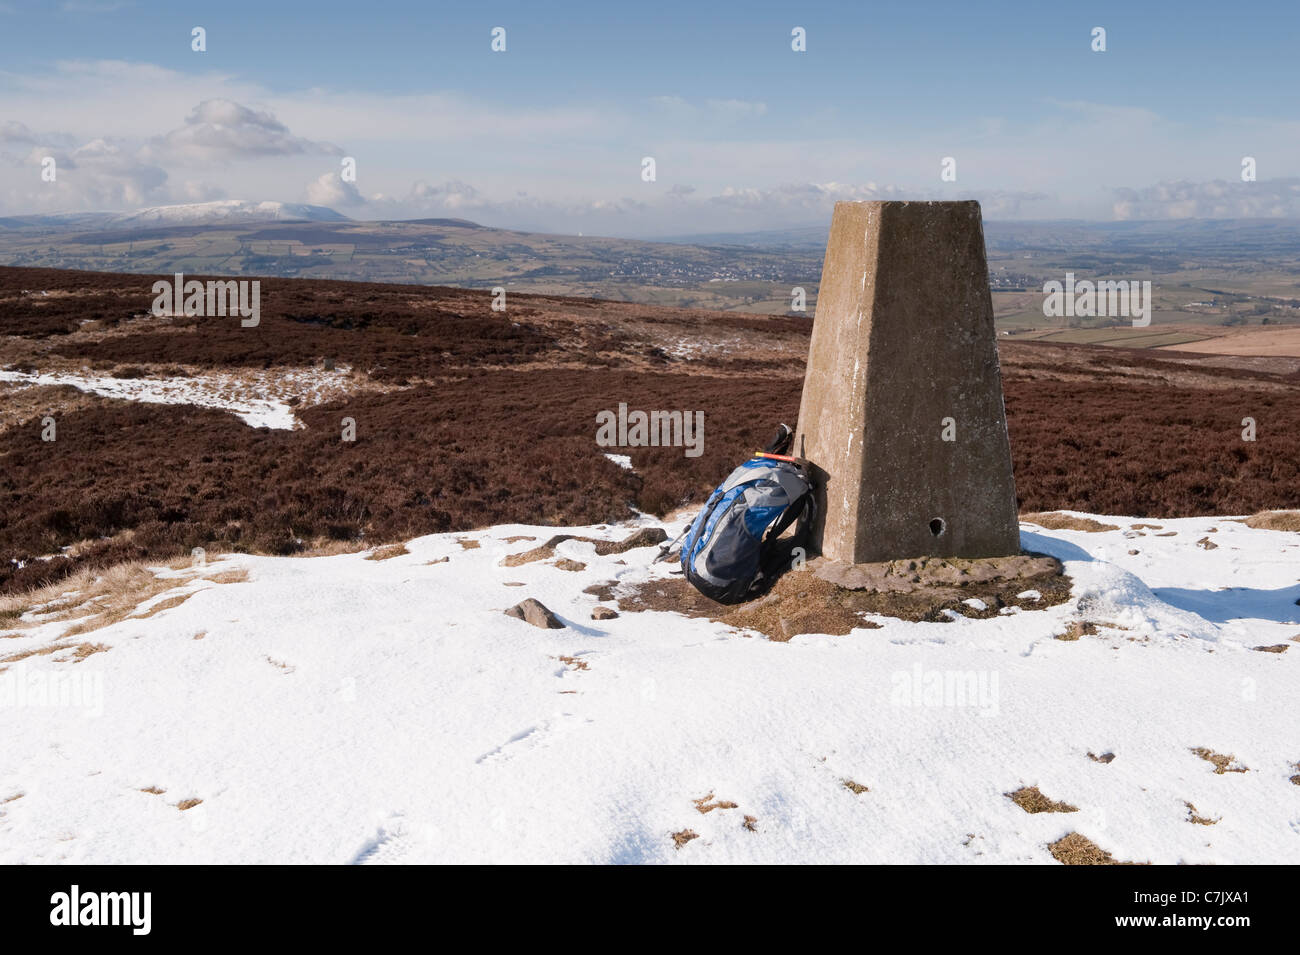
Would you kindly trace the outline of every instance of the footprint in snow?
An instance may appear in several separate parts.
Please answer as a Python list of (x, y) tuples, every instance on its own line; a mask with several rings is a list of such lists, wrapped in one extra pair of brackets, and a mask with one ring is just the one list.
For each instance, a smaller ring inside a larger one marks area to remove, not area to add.
[(498, 746), (478, 758), (475, 763), (481, 764), (486, 762), (512, 758), (524, 752), (549, 745), (556, 738), (593, 721), (573, 714), (563, 713), (520, 731)]
[(400, 863), (413, 850), (415, 841), (406, 822), (399, 812), (383, 819), (372, 836), (368, 839), (350, 861), (349, 865), (379, 865)]

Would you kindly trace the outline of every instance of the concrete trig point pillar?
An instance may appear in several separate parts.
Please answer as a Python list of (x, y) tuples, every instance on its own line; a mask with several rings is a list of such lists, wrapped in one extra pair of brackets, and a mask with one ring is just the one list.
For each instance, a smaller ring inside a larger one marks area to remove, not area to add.
[(810, 460), (821, 483), (818, 520), (811, 542), (828, 559), (858, 563), (924, 556), (976, 558), (1019, 554), (1018, 519), (979, 203), (975, 202), (889, 202), (837, 202), (823, 265), (794, 452)]

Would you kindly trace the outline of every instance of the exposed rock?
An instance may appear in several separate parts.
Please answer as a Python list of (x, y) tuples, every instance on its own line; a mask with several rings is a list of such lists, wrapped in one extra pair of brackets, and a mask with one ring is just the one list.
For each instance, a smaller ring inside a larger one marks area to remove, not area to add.
[(582, 593), (594, 596), (599, 600), (612, 600), (615, 596), (615, 589), (618, 585), (618, 580), (610, 580), (590, 585), (584, 589)]
[(594, 544), (596, 555), (605, 556), (623, 553), (634, 548), (654, 545), (667, 540), (667, 534), (661, 527), (640, 528), (621, 541), (606, 541), (584, 536), (565, 534), (554, 535), (541, 545), (523, 552), (506, 556), (502, 562), (503, 566), (512, 567), (549, 558), (555, 555), (555, 548), (564, 541), (574, 540)]
[(547, 629), (561, 629), (565, 627), (551, 611), (534, 598), (528, 598), (504, 611), (506, 615), (520, 619), (536, 627)]
[(605, 620), (617, 618), (619, 615), (616, 611), (610, 608), (602, 606), (598, 606), (593, 611), (591, 617), (594, 620)]
[(543, 544), (529, 550), (514, 554), (507, 555), (502, 562), (502, 566), (513, 567), (528, 563), (547, 559), (554, 556), (555, 546), (566, 540), (575, 539), (574, 535), (566, 535), (562, 534), (554, 536)]
[(659, 544), (668, 539), (665, 530), (659, 527), (648, 527), (637, 530), (619, 542), (595, 541), (595, 552), (600, 556), (606, 556), (623, 553), (631, 549)]

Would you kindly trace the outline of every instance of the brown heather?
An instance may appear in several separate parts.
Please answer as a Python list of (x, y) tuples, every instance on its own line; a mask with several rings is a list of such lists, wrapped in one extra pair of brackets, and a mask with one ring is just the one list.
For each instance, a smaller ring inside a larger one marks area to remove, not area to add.
[[(374, 548), (424, 534), (474, 529), (509, 522), (561, 525), (612, 522), (631, 516), (631, 507), (659, 515), (697, 505), (738, 462), (766, 441), (778, 420), (796, 423), (809, 321), (513, 294), (506, 315), (491, 313), (489, 291), (263, 278), (261, 324), (253, 330), (223, 319), (150, 318), (152, 277), (0, 267), (0, 337), (0, 367), (34, 367), (54, 361), (126, 373), (316, 366), (328, 357), (392, 391), (364, 390), (328, 404), (298, 408), (302, 431), (253, 430), (229, 413), (190, 406), (132, 404), (86, 396), (59, 413), (57, 442), (43, 443), (35, 420), (0, 431), (0, 593), (24, 592), (86, 568), (187, 555), (192, 548), (280, 554)], [(1003, 342), (1001, 364), (1021, 512), (1079, 511), (1157, 518), (1294, 509), (1300, 501), (1300, 379), (1278, 373), (1209, 367), (1193, 355)], [(704, 455), (688, 459), (681, 448), (602, 448), (595, 445), (596, 414), (623, 402), (633, 409), (704, 410)], [(713, 343), (692, 360), (674, 358), (667, 345), (678, 340)], [(1240, 441), (1241, 418), (1259, 421), (1259, 441)], [(602, 456), (608, 450), (630, 455), (634, 471), (623, 470)], [(355, 443), (339, 440), (342, 417), (358, 422)]]

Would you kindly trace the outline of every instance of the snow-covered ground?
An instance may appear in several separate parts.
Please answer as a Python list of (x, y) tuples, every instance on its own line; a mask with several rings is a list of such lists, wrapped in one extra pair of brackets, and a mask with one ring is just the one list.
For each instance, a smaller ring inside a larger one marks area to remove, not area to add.
[[(277, 370), (264, 373), (242, 372), (238, 375), (217, 372), (189, 377), (156, 377), (126, 378), (57, 372), (37, 374), (0, 370), (0, 381), (31, 385), (61, 386), (68, 385), (103, 397), (159, 404), (187, 404), (229, 411), (253, 428), (292, 429), (299, 426), (293, 409), (283, 398), (295, 394), (314, 405), (325, 393), (342, 389), (347, 368), (328, 371), (315, 369)], [(269, 393), (278, 393), (284, 397), (264, 397)]]
[[(933, 624), (878, 618), (884, 628), (777, 642), (676, 613), (640, 612), (594, 622), (589, 584), (669, 574), (652, 547), (599, 558), (590, 543), (565, 541), (556, 553), (587, 565), (576, 573), (542, 562), (503, 568), (502, 557), (540, 544), (556, 529), (518, 526), (419, 538), (394, 559), (235, 557), (208, 564), (204, 574), (246, 567), (248, 582), (219, 584), (172, 570), (191, 597), (177, 607), (74, 638), (109, 647), (73, 663), (65, 651), (10, 664), (0, 678), (0, 863), (253, 862), (837, 862), (1052, 863), (1046, 845), (1075, 830), (1122, 860), (1174, 863), (1300, 863), (1300, 703), (1300, 606), (1300, 536), (1218, 519), (1147, 521), (1162, 528), (1130, 530), (1131, 520), (1108, 518), (1122, 529), (1098, 534), (1023, 527), (1024, 546), (1059, 556), (1074, 579), (1074, 599), (1051, 609)], [(568, 626), (544, 631), (501, 612), (526, 597), (538, 598)], [(1079, 810), (1029, 815), (1005, 795), (1026, 785)], [(0, 640), (0, 657), (51, 642), (64, 623)], [(1053, 639), (1079, 618), (1119, 625), (1070, 641)], [(83, 695), (63, 705), (42, 704), (37, 691), (70, 688)], [(1236, 761), (1222, 774), (1192, 751), (1202, 747)], [(619, 540), (635, 525), (576, 531)], [(1252, 650), (1288, 642), (1288, 653)]]

